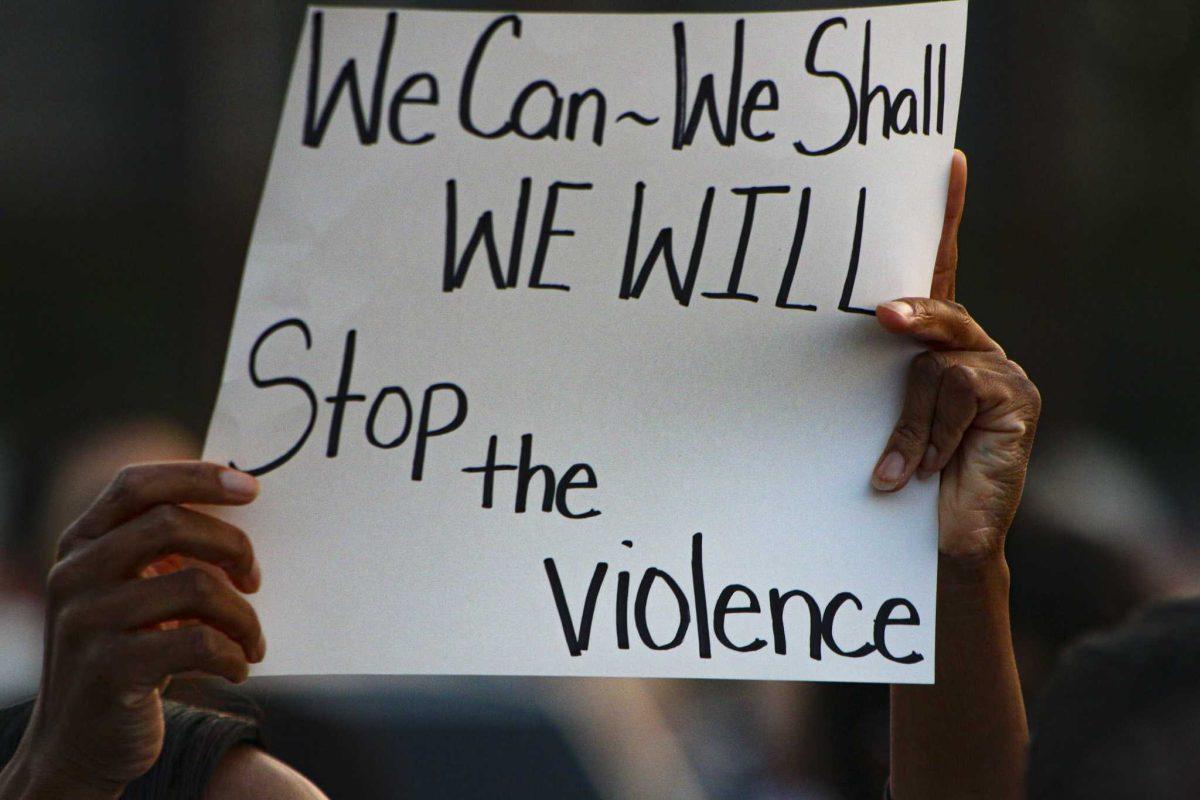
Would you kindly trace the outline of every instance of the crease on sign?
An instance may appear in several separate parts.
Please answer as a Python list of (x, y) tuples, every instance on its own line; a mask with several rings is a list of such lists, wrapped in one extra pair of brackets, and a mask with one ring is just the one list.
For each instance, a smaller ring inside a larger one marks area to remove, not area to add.
[(305, 238), (293, 243), (273, 243), (264, 247), (262, 252), (256, 255), (254, 271), (264, 276), (261, 283), (255, 290), (255, 300), (276, 315), (289, 316), (302, 316), (316, 307), (315, 296), (316, 286), (309, 280), (300, 266), (313, 251), (312, 238)]
[(269, 310), (273, 315), (292, 316), (301, 315), (315, 307), (313, 288), (305, 275), (304, 264), (313, 260), (314, 251), (321, 235), (319, 228), (303, 209), (281, 208), (270, 214), (261, 214), (255, 230), (249, 257), (246, 262), (243, 295), (238, 306), (253, 303)]

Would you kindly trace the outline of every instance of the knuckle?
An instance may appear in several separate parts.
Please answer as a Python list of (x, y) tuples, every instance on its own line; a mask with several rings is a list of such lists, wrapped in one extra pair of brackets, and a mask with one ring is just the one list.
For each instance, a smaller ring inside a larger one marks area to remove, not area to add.
[(213, 577), (203, 570), (198, 568), (191, 568), (183, 571), (184, 579), (189, 595), (194, 599), (202, 603), (210, 601), (215, 598), (219, 590), (218, 582)]
[(910, 375), (912, 380), (930, 382), (936, 380), (945, 368), (944, 358), (939, 352), (926, 350), (914, 357), (910, 365)]
[(964, 364), (953, 364), (944, 371), (943, 384), (946, 389), (958, 395), (967, 394), (974, 394), (978, 381), (978, 374), (974, 368)]
[(912, 420), (902, 419), (896, 425), (893, 432), (893, 443), (902, 449), (911, 450), (924, 444), (927, 437), (928, 428)]
[(64, 634), (71, 634), (83, 627), (78, 624), (79, 620), (79, 616), (77, 608), (75, 604), (67, 603), (62, 603), (54, 610), (53, 617), (53, 621), (55, 629)]
[(1028, 378), (1027, 374), (1023, 368), (1016, 362), (1006, 357), (1002, 360), (1002, 369), (1007, 372), (1014, 374), (1022, 378)]
[(123, 502), (135, 500), (141, 495), (144, 483), (144, 469), (134, 464), (120, 469), (109, 486), (109, 495), (114, 501)]
[(949, 312), (956, 322), (960, 324), (967, 325), (974, 324), (974, 320), (971, 314), (963, 304), (953, 301), (944, 301)]
[(187, 512), (178, 505), (167, 503), (155, 506), (147, 516), (152, 529), (160, 530), (175, 531), (183, 528), (187, 519)]
[(64, 561), (60, 561), (51, 568), (47, 576), (46, 589), (48, 599), (53, 601), (63, 598), (68, 592), (72, 583), (69, 569)]
[(905, 301), (913, 308), (913, 318), (919, 322), (927, 322), (936, 315), (934, 313), (935, 306), (934, 301), (924, 298), (912, 298)]
[(1028, 381), (1028, 389), (1031, 407), (1036, 417), (1040, 415), (1043, 405), (1042, 394), (1036, 385), (1032, 381)]
[(61, 561), (86, 542), (86, 537), (84, 537), (80, 531), (80, 527), (79, 520), (75, 520), (62, 534), (58, 540), (56, 548), (56, 561)]
[(189, 628), (188, 642), (190, 653), (198, 662), (203, 663), (214, 661), (222, 656), (224, 649), (216, 631), (206, 626), (198, 625)]
[(1032, 418), (1037, 419), (1040, 415), (1042, 408), (1042, 395), (1036, 384), (1027, 378), (1023, 378), (1020, 391)]
[(82, 575), (76, 559), (68, 558), (57, 563), (50, 569), (46, 583), (48, 599), (53, 603), (61, 603), (74, 593), (81, 583)]
[(1014, 392), (1021, 401), (1032, 410), (1035, 416), (1040, 413), (1042, 405), (1042, 397), (1039, 389), (1023, 368), (1015, 362), (1006, 358), (1002, 367), (1011, 377)]

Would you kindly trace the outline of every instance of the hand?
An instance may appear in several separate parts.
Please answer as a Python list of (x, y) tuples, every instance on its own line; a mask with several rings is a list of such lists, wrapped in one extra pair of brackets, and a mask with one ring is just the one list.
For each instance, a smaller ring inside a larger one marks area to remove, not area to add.
[(176, 462), (132, 466), (123, 470), (81, 518), (65, 532), (47, 585), (46, 646), (40, 688), (31, 719), (16, 755), (0, 776), (0, 797), (115, 797), (154, 764), (162, 747), (164, 730), (161, 693), (172, 675), (198, 671), (240, 683), (248, 676), (248, 663), (261, 661), (266, 648), (256, 614), (239, 592), (256, 592), (261, 578), (249, 540), (240, 529), (181, 504), (246, 504), (254, 499), (259, 488), (252, 476), (205, 462)]
[(1041, 404), (1039, 392), (1019, 365), (1008, 359), (999, 345), (989, 337), (962, 306), (954, 303), (958, 229), (965, 199), (966, 157), (956, 150), (953, 161), (945, 217), (930, 298), (905, 298), (878, 306), (877, 321), (890, 332), (910, 337), (930, 348), (913, 359), (900, 418), (874, 470), (872, 484), (881, 491), (898, 491), (912, 478), (941, 473), (939, 501), (939, 549), (944, 564), (971, 569), (1002, 557), (1004, 539), (1020, 498)]

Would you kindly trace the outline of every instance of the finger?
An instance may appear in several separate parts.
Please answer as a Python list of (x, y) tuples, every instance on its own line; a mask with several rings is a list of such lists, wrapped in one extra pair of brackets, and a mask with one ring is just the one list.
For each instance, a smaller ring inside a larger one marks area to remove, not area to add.
[(1041, 401), (1034, 386), (1020, 368), (1006, 362), (958, 363), (949, 365), (943, 375), (930, 440), (930, 448), (919, 468), (922, 475), (943, 470), (960, 446), (967, 431), (973, 427), (979, 427), (995, 434), (1007, 434), (1022, 438), (1030, 433), (1029, 417), (1035, 419)]
[(156, 505), (167, 503), (192, 503), (222, 505), (239, 505), (252, 501), (258, 492), (258, 483), (252, 476), (220, 465), (198, 461), (182, 461), (140, 464), (125, 467), (87, 511), (73, 524), (64, 537), (63, 547), (68, 548), (81, 539), (94, 539)]
[(125, 631), (140, 630), (163, 622), (197, 620), (220, 631), (241, 645), (247, 659), (252, 662), (260, 661), (265, 653), (265, 642), (257, 615), (252, 607), (238, 592), (221, 580), (202, 569), (193, 567), (159, 577), (133, 580), (114, 588), (96, 601), (96, 616)]
[(978, 414), (979, 406), (979, 376), (975, 368), (962, 364), (956, 364), (947, 368), (943, 374), (930, 439), (930, 444), (919, 466), (919, 473), (924, 476), (939, 472), (949, 461), (958, 448), (962, 438)]
[(956, 273), (958, 261), (958, 234), (965, 205), (965, 198), (967, 182), (967, 161), (964, 152), (956, 149), (952, 156), (951, 167), (942, 232), (936, 259), (930, 297), (934, 299), (947, 300), (954, 300), (956, 287)]
[(92, 569), (99, 582), (114, 582), (138, 577), (147, 566), (171, 556), (181, 556), (215, 565), (224, 571), (237, 588), (247, 592), (256, 591), (261, 583), (261, 574), (249, 539), (241, 529), (209, 515), (173, 504), (164, 504), (155, 507), (102, 537), (80, 553), (80, 560)]
[(928, 445), (944, 364), (941, 355), (926, 351), (915, 358), (910, 367), (903, 406), (898, 420), (872, 474), (872, 486), (881, 491), (895, 491), (903, 487), (918, 467)]
[(998, 344), (989, 337), (963, 306), (949, 301), (920, 298), (905, 298), (880, 305), (877, 309), (877, 318), (882, 326), (890, 332), (908, 336), (935, 350), (959, 350), (1003, 353)]
[(131, 696), (125, 698), (126, 702), (135, 702), (149, 692), (161, 687), (171, 676), (183, 673), (198, 672), (224, 678), (239, 684), (248, 677), (249, 667), (241, 646), (221, 632), (207, 625), (191, 625), (163, 631), (158, 630), (126, 635), (123, 645), (124, 657), (130, 668)]

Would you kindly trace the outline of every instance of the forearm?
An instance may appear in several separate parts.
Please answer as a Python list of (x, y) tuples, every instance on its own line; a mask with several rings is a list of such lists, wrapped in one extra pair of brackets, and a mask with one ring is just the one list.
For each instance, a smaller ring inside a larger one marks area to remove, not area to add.
[(1028, 732), (1012, 641), (1009, 618), (1009, 572), (1002, 556), (981, 567), (966, 571), (943, 562), (939, 567), (936, 645), (936, 683), (931, 686), (893, 686), (891, 692), (891, 758), (892, 792), (895, 800), (950, 798), (1005, 799), (1021, 797)]

